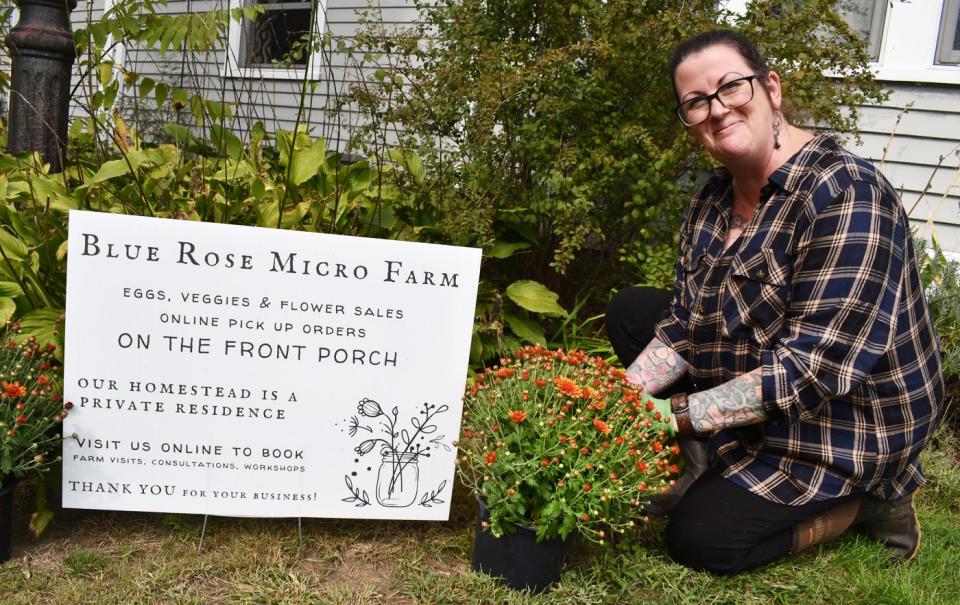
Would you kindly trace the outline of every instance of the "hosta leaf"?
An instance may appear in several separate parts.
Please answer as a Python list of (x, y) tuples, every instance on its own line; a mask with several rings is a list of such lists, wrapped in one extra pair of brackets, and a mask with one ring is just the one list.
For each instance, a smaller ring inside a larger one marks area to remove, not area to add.
[(0, 281), (0, 297), (15, 297), (23, 295), (24, 293), (20, 285), (16, 282), (4, 281)]
[(0, 227), (0, 247), (6, 257), (11, 259), (20, 260), (26, 257), (28, 253), (28, 248), (20, 239)]
[(4, 324), (11, 319), (16, 310), (16, 305), (12, 298), (5, 296), (0, 296), (0, 325)]
[(44, 346), (49, 343), (56, 345), (58, 350), (54, 353), (58, 359), (62, 359), (63, 339), (63, 310), (54, 308), (40, 308), (32, 311), (23, 316), (19, 321), (22, 330), (16, 340), (21, 341), (25, 340), (31, 336), (35, 336), (39, 345)]
[(536, 321), (508, 313), (504, 313), (504, 318), (507, 324), (516, 335), (525, 341), (531, 344), (546, 344), (546, 338), (542, 328)]
[(326, 143), (324, 139), (319, 139), (307, 148), (296, 149), (293, 155), (293, 162), (290, 171), (290, 183), (298, 185), (315, 176), (322, 168), (326, 160)]
[(127, 161), (122, 159), (108, 161), (103, 163), (97, 173), (87, 183), (97, 183), (128, 174), (130, 171), (130, 167)]
[(519, 280), (507, 286), (506, 293), (509, 298), (523, 309), (536, 313), (548, 315), (564, 316), (568, 313), (557, 303), (558, 295), (547, 288), (541, 283), (531, 280)]

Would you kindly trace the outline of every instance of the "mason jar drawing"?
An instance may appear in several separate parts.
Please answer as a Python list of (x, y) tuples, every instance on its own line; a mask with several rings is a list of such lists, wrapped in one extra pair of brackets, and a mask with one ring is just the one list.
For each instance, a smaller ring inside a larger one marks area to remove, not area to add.
[(410, 453), (388, 452), (383, 455), (381, 465), (378, 472), (376, 495), (378, 501), (381, 505), (389, 507), (406, 507), (411, 505), (415, 502), (418, 490), (419, 477), (418, 454), (414, 452)]

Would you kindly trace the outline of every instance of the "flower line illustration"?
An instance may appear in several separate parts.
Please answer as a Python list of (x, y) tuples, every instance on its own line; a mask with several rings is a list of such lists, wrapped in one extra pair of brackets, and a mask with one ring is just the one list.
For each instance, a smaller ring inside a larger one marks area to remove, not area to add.
[[(451, 451), (444, 434), (438, 434), (437, 416), (449, 410), (449, 406), (445, 404), (440, 405), (424, 402), (410, 419), (408, 428), (402, 425), (399, 407), (394, 406), (387, 412), (378, 401), (365, 397), (357, 403), (357, 415), (350, 417), (348, 432), (350, 437), (363, 436), (363, 432), (371, 434), (352, 449), (361, 458), (377, 449), (382, 460), (377, 479), (376, 500), (380, 505), (392, 507), (407, 507), (416, 503), (419, 486), (419, 463), (440, 449)], [(342, 500), (362, 506), (371, 503), (365, 492), (355, 485), (348, 475), (344, 477), (351, 496)], [(418, 504), (426, 507), (442, 503), (438, 496), (447, 485), (444, 480), (434, 491), (424, 493)]]

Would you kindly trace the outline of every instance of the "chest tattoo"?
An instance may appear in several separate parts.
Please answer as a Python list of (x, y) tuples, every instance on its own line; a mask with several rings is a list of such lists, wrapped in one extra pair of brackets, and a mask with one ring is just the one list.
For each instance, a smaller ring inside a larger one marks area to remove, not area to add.
[(749, 224), (751, 220), (751, 216), (736, 213), (731, 210), (728, 231), (725, 238), (725, 249), (742, 234)]
[(745, 215), (738, 214), (731, 212), (729, 231), (736, 231), (739, 233), (745, 230), (750, 221), (750, 217)]

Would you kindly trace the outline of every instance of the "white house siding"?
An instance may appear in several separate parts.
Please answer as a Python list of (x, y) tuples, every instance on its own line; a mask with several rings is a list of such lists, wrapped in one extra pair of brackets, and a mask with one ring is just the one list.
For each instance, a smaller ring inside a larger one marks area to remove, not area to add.
[[(246, 71), (244, 77), (229, 74), (227, 67), (228, 40), (224, 40), (222, 47), (205, 54), (169, 52), (163, 57), (156, 51), (133, 47), (127, 48), (124, 64), (126, 70), (201, 94), (206, 98), (235, 105), (232, 128), (240, 134), (257, 121), (263, 122), (268, 131), (294, 128), (298, 120), (316, 136), (324, 136), (334, 145), (341, 146), (360, 117), (357, 113), (343, 112), (335, 122), (326, 112), (349, 87), (363, 78), (345, 53), (326, 52), (323, 60), (315, 62), (314, 81), (308, 85), (303, 110), (299, 110), (304, 70), (278, 75), (272, 70)], [(325, 30), (333, 36), (332, 50), (339, 40), (346, 40), (348, 47), (358, 28), (362, 12), (370, 8), (365, 0), (327, 0)], [(379, 0), (378, 15), (388, 27), (407, 26), (416, 21), (417, 13), (413, 0)], [(225, 9), (229, 0), (170, 0), (163, 10), (171, 15)], [(131, 91), (123, 100), (126, 113), (140, 107), (142, 118), (159, 123), (178, 120), (176, 114), (155, 115), (153, 101), (139, 102)], [(73, 14), (74, 28), (82, 27), (88, 16), (83, 0)], [(99, 18), (105, 0), (86, 0), (94, 3), (93, 19)], [(188, 125), (193, 122), (188, 110), (178, 119)], [(73, 112), (78, 113), (79, 107), (74, 105)]]
[(885, 176), (901, 194), (902, 201), (919, 233), (928, 239), (933, 235), (946, 251), (960, 256), (960, 108), (960, 86), (896, 83), (885, 83), (891, 91), (890, 99), (881, 106), (861, 107), (859, 126), (862, 132), (862, 143), (858, 145), (851, 141), (849, 148), (880, 166)]

